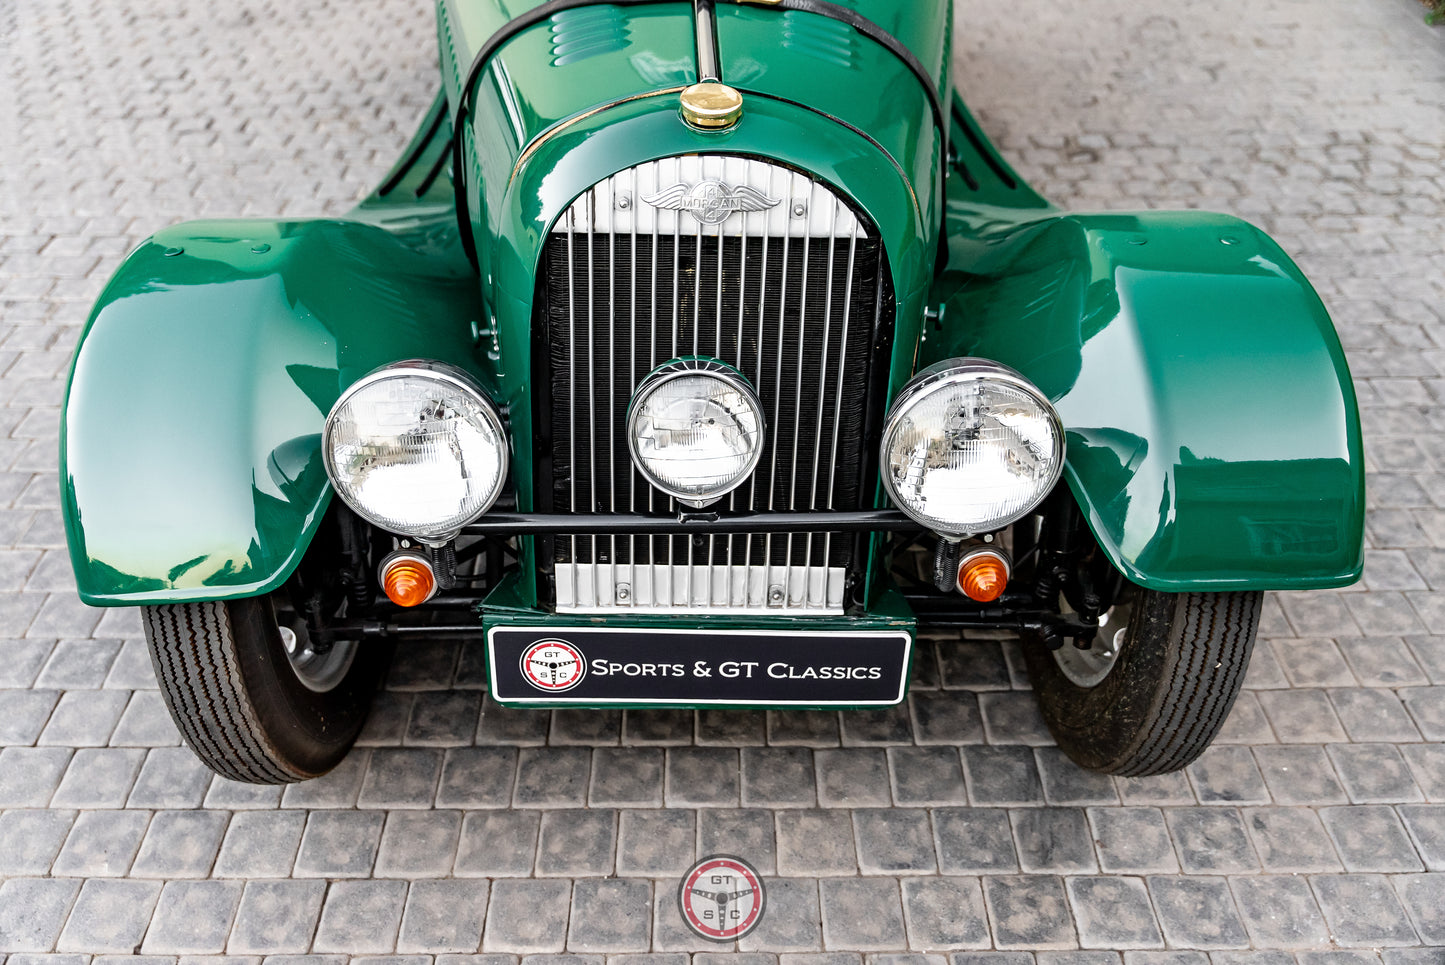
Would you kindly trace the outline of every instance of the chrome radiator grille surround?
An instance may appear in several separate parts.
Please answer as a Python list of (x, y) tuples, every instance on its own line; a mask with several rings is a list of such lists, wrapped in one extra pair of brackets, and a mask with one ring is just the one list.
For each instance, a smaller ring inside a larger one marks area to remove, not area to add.
[[(586, 192), (558, 221), (544, 248), (534, 374), (551, 387), (550, 398), (539, 392), (539, 505), (554, 512), (675, 514), (677, 503), (649, 486), (629, 461), (624, 415), (635, 388), (657, 365), (682, 356), (711, 356), (736, 367), (748, 378), (763, 403), (767, 420), (762, 460), (751, 479), (712, 508), (721, 511), (824, 511), (862, 508), (871, 456), (864, 441), (870, 367), (888, 307), (886, 266), (875, 229), (824, 185), (792, 169), (745, 157), (692, 156), (665, 159), (622, 172)], [(860, 543), (849, 533), (680, 537), (584, 536), (544, 539), (538, 556), (551, 576), (556, 608), (569, 611), (841, 612)], [(707, 225), (688, 211), (657, 207), (645, 201), (706, 180), (750, 187), (775, 205), (754, 211), (733, 211), (718, 225)]]

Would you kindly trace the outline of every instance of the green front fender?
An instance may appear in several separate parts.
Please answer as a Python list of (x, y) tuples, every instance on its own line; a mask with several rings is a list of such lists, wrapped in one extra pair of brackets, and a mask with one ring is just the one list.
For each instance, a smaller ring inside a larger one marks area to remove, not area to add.
[(1054, 400), (1067, 432), (1066, 478), (1103, 551), (1130, 580), (1157, 590), (1295, 589), (1347, 586), (1361, 575), (1364, 499), (1363, 460), (1355, 395), (1338, 338), (1321, 302), (1297, 268), (1266, 234), (1239, 219), (1200, 212), (1078, 215), (1020, 211), (954, 203), (948, 213), (948, 264), (934, 293), (945, 307), (942, 323), (926, 333), (919, 365), (965, 354), (998, 360), (1021, 371)]
[(408, 357), (438, 358), (470, 369), (492, 390), (475, 359), (471, 324), (480, 320), (476, 278), (454, 247), (451, 205), (414, 205), (391, 223), (321, 220), (192, 222), (161, 231), (133, 253), (110, 281), (80, 339), (63, 412), (60, 473), (64, 519), (80, 596), (93, 606), (237, 598), (267, 592), (282, 583), (298, 563), (332, 494), (319, 451), (324, 419), (342, 388), (376, 367)]

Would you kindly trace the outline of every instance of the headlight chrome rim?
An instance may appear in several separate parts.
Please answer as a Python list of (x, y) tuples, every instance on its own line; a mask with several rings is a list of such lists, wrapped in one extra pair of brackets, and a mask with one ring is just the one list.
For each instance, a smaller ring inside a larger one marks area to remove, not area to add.
[[(759, 397), (745, 376), (737, 369), (719, 360), (705, 357), (684, 357), (663, 363), (641, 381), (629, 402), (625, 417), (625, 431), (630, 458), (634, 466), (647, 482), (659, 491), (692, 508), (703, 508), (716, 502), (743, 485), (754, 473), (759, 465), (766, 440), (766, 415)], [(635, 421), (641, 404), (663, 386), (680, 379), (699, 376), (713, 378), (743, 396), (757, 419), (757, 444), (753, 446), (745, 466), (728, 485), (703, 495), (683, 490), (658, 477), (649, 467), (639, 451)]]
[[(896, 507), (932, 531), (948, 537), (961, 538), (998, 530), (1026, 516), (1047, 498), (1061, 477), (1064, 465), (1065, 443), (1063, 424), (1053, 404), (1036, 385), (1011, 367), (991, 360), (971, 357), (958, 357), (937, 362), (918, 372), (902, 389), (889, 408), (884, 423), (879, 452), (880, 475), (886, 494)], [(978, 527), (939, 525), (945, 522), (935, 517), (923, 518), (897, 490), (890, 464), (889, 451), (900, 422), (926, 396), (954, 385), (985, 380), (1006, 385), (1028, 396), (1048, 418), (1052, 436), (1051, 469), (1032, 500), (1022, 508), (991, 521), (989, 526)]]
[[(505, 487), (510, 465), (510, 441), (497, 406), (472, 376), (460, 367), (436, 360), (409, 359), (383, 365), (354, 382), (341, 393), (326, 417), (322, 438), (322, 452), (324, 467), (333, 490), (346, 505), (368, 522), (386, 531), (415, 538), (425, 543), (442, 544), (455, 537), (463, 527), (487, 512), (495, 503)], [(348, 495), (347, 488), (338, 483), (339, 472), (335, 458), (334, 435), (337, 413), (362, 391), (384, 381), (406, 377), (429, 379), (471, 397), (488, 428), (496, 439), (497, 481), (490, 495), (479, 503), (479, 507), (458, 521), (449, 520), (436, 526), (396, 528)]]

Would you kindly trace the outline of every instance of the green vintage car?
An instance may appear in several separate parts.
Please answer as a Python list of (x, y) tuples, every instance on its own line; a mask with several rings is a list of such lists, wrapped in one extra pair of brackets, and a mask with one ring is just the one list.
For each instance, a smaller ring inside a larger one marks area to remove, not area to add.
[(919, 1), (438, 0), (441, 90), (405, 154), (379, 188), (344, 219), (205, 221), (165, 228), (133, 251), (104, 290), (79, 345), (65, 403), (61, 458), (64, 516), (80, 597), (97, 606), (140, 606), (160, 686), (186, 742), (216, 772), (244, 782), (291, 782), (325, 773), (349, 750), (392, 651), (434, 634), (484, 641), (490, 697), (508, 706), (882, 708), (904, 701), (923, 632), (1016, 632), (1047, 723), (1062, 749), (1086, 768), (1134, 776), (1178, 769), (1197, 757), (1220, 728), (1242, 684), (1265, 592), (1347, 586), (1362, 572), (1363, 462), (1356, 405), (1340, 345), (1321, 301), (1290, 259), (1261, 230), (1230, 216), (1194, 212), (1067, 213), (1038, 196), (1000, 157), (952, 88), (950, 3)]

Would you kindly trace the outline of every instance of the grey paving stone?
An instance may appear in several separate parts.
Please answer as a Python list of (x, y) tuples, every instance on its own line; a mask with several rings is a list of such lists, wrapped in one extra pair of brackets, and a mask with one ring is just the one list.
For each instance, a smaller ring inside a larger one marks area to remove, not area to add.
[(76, 818), (75, 811), (53, 809), (49, 810), (14, 810), (0, 813), (0, 878), (47, 874)]
[(353, 878), (369, 876), (381, 837), (385, 815), (379, 812), (349, 811), (320, 811), (309, 814), (293, 873), (299, 877)]
[(295, 862), (307, 815), (298, 811), (252, 811), (236, 813), (231, 820), (212, 872), (214, 876), (224, 878), (282, 878), (288, 876)]
[(1423, 796), (1413, 779), (1406, 763), (1397, 748), (1390, 744), (1352, 744), (1348, 745), (1331, 745), (1327, 749), (1351, 801), (1358, 804), (1410, 802), (1422, 800)]
[(1043, 803), (1042, 788), (1031, 748), (1024, 747), (970, 746), (962, 749), (965, 778), (972, 803), (979, 805), (1022, 805)]
[(955, 953), (949, 956), (950, 965), (1032, 965), (1035, 961), (1035, 956), (1027, 952), (983, 951), (968, 953)]
[(620, 742), (622, 711), (596, 710), (581, 708), (561, 708), (553, 711), (549, 742), (553, 745), (615, 745)]
[(1445, 806), (1433, 805), (1406, 805), (1397, 809), (1428, 872), (1445, 870)]
[(51, 800), (52, 806), (88, 808), (120, 807), (124, 805), (145, 757), (145, 751), (137, 749), (99, 748), (81, 748), (71, 758), (64, 777)]
[(373, 695), (366, 720), (356, 742), (358, 746), (399, 746), (403, 743), (417, 694), (409, 692), (383, 691)]
[(1281, 804), (1317, 804), (1346, 803), (1348, 799), (1323, 748), (1304, 745), (1254, 747), (1253, 752), (1274, 803)]
[[(1403, 640), (1416, 664), (1422, 671), (1426, 678), (1425, 682), (1437, 684), (1445, 683), (1445, 637), (1437, 636), (1408, 636)], [(1441, 554), (1442, 561), (1445, 561), (1445, 554)]]
[(1116, 876), (1069, 877), (1066, 883), (1078, 928), (1080, 945), (1086, 948), (1130, 949), (1163, 947), (1163, 939), (1153, 912), (1144, 882), (1140, 878)]
[(475, 952), (479, 947), (488, 898), (489, 882), (473, 879), (444, 879), (413, 881), (408, 893), (397, 942), (397, 951), (429, 953), (450, 952)]
[(455, 860), (455, 875), (492, 877), (526, 877), (532, 873), (541, 819), (541, 811), (479, 811), (467, 813), (464, 818)]
[(907, 877), (900, 880), (909, 947), (938, 950), (978, 948), (987, 948), (991, 945), (980, 879), (971, 877)]
[(1329, 691), (1329, 697), (1350, 739), (1354, 741), (1419, 741), (1419, 733), (1399, 698), (1392, 691), (1375, 689), (1354, 688)]
[(75, 747), (100, 747), (107, 743), (121, 716), (129, 699), (129, 693), (122, 691), (73, 691), (63, 694), (49, 717), (48, 722), (36, 742), (41, 745)]
[(1427, 741), (1445, 741), (1445, 685), (1432, 687), (1404, 688), (1398, 692), (1419, 730)]
[(1087, 809), (1098, 848), (1100, 867), (1104, 872), (1145, 874), (1175, 872), (1178, 867), (1162, 812), (1154, 808), (1096, 808)]
[(485, 643), (480, 639), (461, 640), (459, 647), (459, 658), (452, 685), (456, 689), (485, 689), (487, 684), (486, 653)]
[(811, 749), (799, 747), (741, 748), (742, 774), (742, 804), (746, 807), (762, 806), (781, 807), (816, 807), (817, 800), (812, 753)]
[(1445, 803), (1445, 743), (1435, 744), (1405, 745), (1400, 749), (1410, 768), (1418, 786), (1422, 788), (1428, 800)]
[(133, 693), (110, 740), (111, 746), (154, 747), (172, 747), (180, 744), (180, 735), (159, 692), (155, 690), (140, 690)]
[(732, 854), (744, 859), (761, 874), (768, 875), (776, 873), (775, 821), (773, 812), (762, 809), (709, 809), (698, 811), (698, 857), (719, 853)]
[(16, 746), (33, 744), (44, 728), (60, 696), (60, 690), (0, 690), (0, 745)]
[(921, 745), (934, 744), (951, 745), (983, 743), (985, 739), (981, 714), (976, 694), (966, 691), (914, 691), (910, 693), (909, 702), (912, 718), (912, 727), (916, 742)]
[(609, 875), (613, 872), (616, 839), (617, 811), (609, 809), (596, 810), (565, 810), (545, 811), (542, 817), (536, 867), (537, 875), (560, 876)]
[(652, 901), (652, 887), (649, 881), (635, 879), (589, 879), (575, 882), (567, 939), (568, 950), (576, 952), (614, 952), (647, 951), (650, 945)]
[(1297, 876), (1252, 876), (1231, 878), (1231, 885), (1248, 933), (1257, 947), (1303, 947), (1329, 944), (1330, 935), (1306, 880)]
[(1243, 821), (1238, 811), (1227, 808), (1199, 807), (1166, 809), (1164, 813), (1183, 871), (1188, 874), (1227, 873), (1246, 873), (1259, 871), (1259, 862), (1249, 842)]
[(403, 741), (408, 745), (442, 747), (467, 745), (471, 743), (480, 717), (482, 694), (478, 691), (451, 691), (417, 693)]
[(1319, 690), (1260, 691), (1257, 696), (1269, 719), (1276, 736), (1284, 743), (1318, 743), (1341, 742), (1346, 740), (1346, 735), (1325, 693)]
[(520, 807), (535, 806), (557, 807), (578, 806), (585, 804), (591, 756), (589, 749), (578, 747), (555, 747), (535, 748), (527, 747), (520, 750), (518, 762), (518, 773), (513, 804)]
[[(891, 803), (889, 776), (888, 751), (882, 748), (824, 748), (813, 751), (817, 778), (818, 803), (825, 807), (886, 806)], [(944, 749), (953, 754), (956, 763), (956, 749)]]
[(517, 754), (516, 748), (502, 747), (466, 747), (447, 749), (436, 797), (436, 807), (478, 808), (483, 807), (506, 807), (511, 803), (516, 776)]
[(407, 891), (407, 884), (401, 880), (335, 881), (329, 886), (313, 944), (314, 950), (320, 952), (391, 952), (394, 948)]
[(388, 689), (399, 690), (439, 690), (449, 688), (458, 662), (459, 644), (454, 641), (418, 641), (412, 640), (398, 647), (392, 661), (387, 682)]
[(1273, 652), (1293, 686), (1302, 688), (1328, 686), (1353, 687), (1358, 683), (1332, 639), (1278, 639), (1271, 641)]
[(138, 850), (151, 818), (150, 812), (134, 811), (89, 811), (80, 813), (51, 869), (51, 874), (81, 877), (118, 877), (126, 874)]
[(1253, 808), (1242, 811), (1246, 827), (1265, 872), (1296, 873), (1343, 870), (1343, 865), (1315, 811), (1301, 808)]
[(956, 748), (937, 746), (919, 747), (894, 747), (887, 750), (892, 779), (893, 798), (899, 805), (933, 806), (966, 803), (966, 794), (960, 759)]
[(572, 888), (570, 881), (505, 879), (493, 882), (483, 934), (482, 950), (522, 953), (560, 952), (565, 946)]
[(890, 873), (931, 873), (937, 868), (928, 812), (921, 809), (892, 808), (888, 809), (860, 809), (853, 812), (860, 870), (867, 874)]
[(1320, 815), (1348, 871), (1423, 871), (1423, 866), (1395, 811), (1386, 806), (1359, 806), (1321, 809)]
[(819, 881), (824, 942), (828, 948), (865, 951), (903, 948), (907, 941), (898, 882), (885, 878), (827, 878)]
[(1098, 870), (1091, 833), (1083, 810), (1079, 808), (1044, 807), (1011, 810), (1010, 815), (1020, 866), (1026, 873), (1047, 872), (1062, 874), (1090, 873)]
[(448, 873), (452, 867), (458, 844), (462, 815), (460, 811), (393, 811), (387, 815), (375, 866), (375, 875), (379, 877), (413, 878), (442, 876)]
[(1331, 938), (1340, 945), (1358, 947), (1409, 945), (1419, 940), (1385, 875), (1350, 874), (1329, 876), (1312, 876), (1311, 884), (1330, 929)]
[(1045, 950), (1038, 953), (1035, 957), (1039, 965), (1117, 965), (1120, 958), (1120, 952), (1088, 951), (1089, 950), (1071, 951)]
[(1215, 744), (1254, 744), (1272, 741), (1274, 737), (1267, 718), (1256, 696), (1247, 689), (1239, 693), (1230, 712), (1215, 738)]
[(484, 699), (476, 737), (477, 743), (481, 745), (499, 745), (533, 746), (546, 743), (551, 717), (549, 711), (501, 707), (488, 695)]
[(810, 810), (781, 810), (777, 814), (777, 869), (779, 874), (791, 877), (814, 877), (858, 874), (858, 860), (850, 812), (839, 810)]
[[(141, 636), (142, 630), (137, 626), (134, 639), (123, 640), (120, 649), (105, 678), (104, 687), (125, 690), (156, 690), (157, 684), (147, 643)], [(100, 629), (105, 629), (106, 624), (103, 616)]]
[(983, 692), (978, 697), (986, 738), (989, 744), (1025, 744), (1033, 746), (1049, 746), (1055, 743), (1045, 724), (1033, 694), (1025, 691)]
[(678, 746), (691, 744), (694, 732), (694, 711), (687, 709), (650, 709), (642, 710), (633, 709), (624, 711), (623, 728), (623, 743), (630, 746), (645, 745), (671, 745)]
[(1114, 782), (1119, 797), (1124, 805), (1195, 805), (1198, 801), (1186, 774), (1180, 771), (1139, 778), (1115, 777)]
[(945, 689), (960, 689), (972, 691), (1007, 690), (1012, 687), (1007, 667), (1000, 644), (990, 641), (965, 641), (952, 640), (939, 642), (938, 650), (942, 684)]
[(281, 807), (320, 809), (355, 807), (363, 778), (366, 772), (370, 751), (353, 750), (331, 771), (319, 778), (288, 785), (284, 790), (281, 802)]
[(841, 740), (837, 713), (830, 711), (809, 711), (769, 710), (766, 714), (766, 725), (767, 743), (774, 746), (796, 746), (821, 747), (838, 746)]
[[(82, 883), (76, 879), (11, 878), (0, 882), (0, 947), (10, 952), (49, 951), (54, 945)], [(18, 957), (12, 953), (10, 960)]]
[(105, 879), (90, 879), (83, 884), (56, 945), (57, 950), (77, 952), (130, 952), (140, 945), (151, 919), (151, 915), (161, 888), (160, 882), (151, 882)]
[(1119, 798), (1112, 779), (1107, 775), (1085, 770), (1077, 765), (1057, 747), (1038, 747), (1034, 752), (1041, 779), (1045, 800), (1052, 805), (1118, 804)]
[(940, 808), (932, 813), (936, 852), (940, 872), (944, 874), (973, 874), (1018, 871), (1019, 866), (1015, 851), (1008, 812), (1002, 809), (974, 808)]
[(842, 743), (846, 746), (872, 746), (911, 743), (913, 738), (908, 705), (904, 703), (892, 707), (848, 712), (841, 715)]
[[(1432, 946), (1445, 946), (1445, 876), (1437, 874), (1398, 875), (1392, 879), (1399, 896), (1410, 916), (1421, 941)], [(1438, 958), (1445, 955), (1445, 948), (1436, 947), (1435, 953)]]
[(225, 833), (231, 814), (223, 811), (160, 811), (153, 818), (130, 872), (131, 876), (151, 878), (203, 878), (208, 876)]
[(1246, 933), (1224, 879), (1219, 877), (1156, 876), (1148, 878), (1148, 887), (1167, 943), (1179, 947), (1206, 949), (1241, 948), (1248, 945)]
[[(764, 878), (767, 906), (762, 919), (755, 929), (738, 942), (739, 949), (745, 952), (768, 951), (779, 953), (816, 951), (823, 949), (822, 917), (818, 882), (812, 879), (800, 878)], [(659, 913), (656, 920), (660, 926), (664, 920), (678, 919), (674, 895), (665, 898), (674, 902), (668, 918), (661, 904), (663, 889), (659, 887)]]
[(48, 660), (34, 683), (40, 687), (52, 687), (71, 690), (100, 688), (121, 647), (119, 640), (61, 640), (56, 643)]
[(1270, 797), (1249, 748), (1240, 746), (1214, 745), (1186, 769), (1200, 804), (1270, 804)]
[(595, 807), (656, 807), (662, 805), (664, 786), (664, 756), (661, 748), (620, 747), (594, 749), (591, 770), (591, 780), (588, 798), (589, 805)]
[(765, 744), (766, 740), (766, 712), (714, 708), (695, 711), (695, 738), (698, 745), (717, 745), (731, 747)]
[(188, 747), (160, 747), (149, 750), (127, 800), (128, 807), (169, 808), (192, 808), (200, 806), (210, 786), (213, 774)]
[(1047, 875), (989, 877), (983, 878), (985, 895), (995, 946), (1001, 949), (1022, 948), (1038, 950), (1057, 948), (1075, 948), (1077, 942), (1061, 879)]
[(629, 809), (620, 812), (618, 837), (617, 872), (621, 876), (665, 877), (682, 875), (695, 859), (696, 815), (693, 811), (676, 809), (648, 810)]
[(216, 954), (224, 950), (243, 889), (242, 882), (202, 881), (174, 881), (164, 885), (141, 949), (145, 954)]
[(377, 748), (371, 752), (370, 760), (358, 797), (358, 806), (365, 808), (426, 808), (432, 805), (440, 773), (442, 754), (440, 750), (417, 748)]
[(737, 749), (720, 747), (694, 747), (690, 748), (668, 748), (665, 753), (665, 803), (671, 807), (702, 806), (736, 807), (740, 799), (741, 765)]

